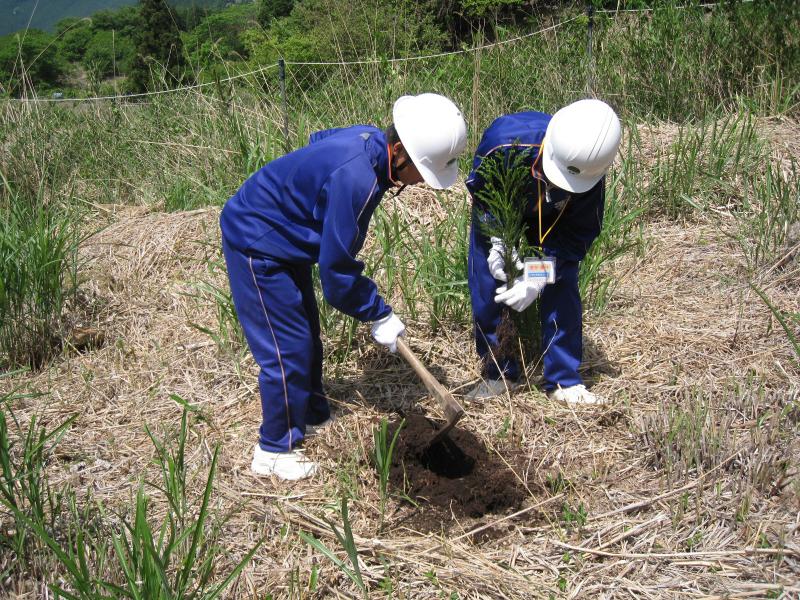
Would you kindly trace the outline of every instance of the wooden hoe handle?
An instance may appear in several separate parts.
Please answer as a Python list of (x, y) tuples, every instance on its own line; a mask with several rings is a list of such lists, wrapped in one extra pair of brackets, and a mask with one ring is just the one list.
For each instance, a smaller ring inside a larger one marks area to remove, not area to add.
[(402, 337), (397, 337), (397, 347), (401, 355), (407, 361), (431, 394), (437, 401), (440, 405), (448, 421), (453, 423), (463, 415), (464, 411), (449, 391), (442, 386), (438, 381), (426, 368), (404, 341)]

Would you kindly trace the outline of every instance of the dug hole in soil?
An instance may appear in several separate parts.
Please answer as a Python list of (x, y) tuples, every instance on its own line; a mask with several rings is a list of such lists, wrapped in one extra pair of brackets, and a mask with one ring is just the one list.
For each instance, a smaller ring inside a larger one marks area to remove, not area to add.
[[(399, 434), (392, 458), (390, 481), (395, 490), (402, 491), (410, 498), (419, 503), (426, 518), (421, 513), (414, 521), (417, 526), (426, 529), (441, 529), (442, 518), (461, 517), (479, 518), (487, 514), (503, 513), (510, 509), (519, 508), (527, 493), (514, 474), (500, 458), (490, 453), (482, 442), (472, 433), (456, 426), (443, 439), (432, 446), (427, 446), (437, 430), (437, 424), (418, 414), (405, 415), (405, 423)], [(397, 418), (390, 425), (390, 440), (402, 420)]]

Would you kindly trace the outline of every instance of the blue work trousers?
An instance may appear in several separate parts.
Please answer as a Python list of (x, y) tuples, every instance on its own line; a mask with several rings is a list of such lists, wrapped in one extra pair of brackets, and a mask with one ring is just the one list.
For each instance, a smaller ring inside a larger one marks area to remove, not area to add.
[[(542, 337), (544, 388), (547, 392), (559, 386), (567, 387), (583, 383), (578, 371), (582, 356), (582, 307), (578, 285), (579, 262), (558, 259), (556, 265), (557, 278), (555, 283), (547, 285), (542, 292), (539, 301)], [(488, 238), (481, 232), (475, 211), (473, 213), (468, 260), (468, 280), (472, 305), (476, 349), (484, 364), (483, 378), (498, 379), (501, 375), (513, 381), (521, 375), (519, 365), (513, 357), (497, 356), (497, 338), (496, 331), (501, 319), (502, 310), (506, 305), (494, 302), (495, 291), (505, 282), (495, 280), (489, 271), (487, 259), (491, 244)]]
[(263, 417), (259, 432), (259, 442), (263, 450), (273, 452), (289, 452), (303, 440), (307, 424), (319, 424), (330, 417), (330, 408), (322, 386), (322, 347), (318, 309), (313, 286), (311, 266), (283, 263), (264, 257), (250, 256), (231, 247), (223, 237), (223, 247), (234, 305), (250, 349), (260, 369), (259, 384)]

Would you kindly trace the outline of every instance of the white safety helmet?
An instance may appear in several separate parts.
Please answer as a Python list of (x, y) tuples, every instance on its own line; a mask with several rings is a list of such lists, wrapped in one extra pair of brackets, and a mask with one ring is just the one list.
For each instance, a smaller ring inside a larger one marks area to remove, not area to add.
[(542, 167), (546, 176), (555, 186), (574, 193), (582, 193), (588, 191), (605, 175), (612, 163), (620, 145), (621, 137), (620, 121), (612, 108), (604, 102), (596, 99), (586, 99), (572, 103), (556, 112), (548, 125), (543, 143)]
[(410, 158), (427, 184), (436, 189), (444, 189), (455, 183), (458, 175), (458, 157), (466, 147), (466, 123), (460, 110), (451, 100), (441, 95), (432, 93), (424, 93), (416, 96), (402, 96), (395, 103), (393, 109), (393, 119), (398, 136)]

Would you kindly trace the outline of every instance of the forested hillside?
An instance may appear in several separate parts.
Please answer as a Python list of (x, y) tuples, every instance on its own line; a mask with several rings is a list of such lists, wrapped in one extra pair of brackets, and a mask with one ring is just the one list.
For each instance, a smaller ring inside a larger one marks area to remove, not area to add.
[[(47, 95), (56, 91), (71, 97), (128, 92), (139, 92), (191, 82), (207, 82), (230, 73), (256, 69), (276, 62), (280, 56), (289, 61), (328, 61), (394, 58), (453, 51), (527, 34), (544, 24), (566, 19), (585, 31), (587, 4), (580, 2), (566, 4), (532, 0), (273, 0), (231, 2), (223, 0), (178, 0), (168, 3), (158, 0), (85, 0), (62, 2), (40, 1), (30, 26), (54, 27), (51, 32), (34, 29), (0, 36), (0, 94), (15, 96)], [(720, 74), (730, 78), (729, 86), (746, 85), (754, 75), (759, 53), (768, 52), (783, 75), (792, 76), (800, 63), (800, 45), (797, 38), (800, 4), (791, 0), (754, 3), (723, 3), (713, 18), (725, 20), (720, 33), (734, 50), (728, 61), (719, 64)], [(652, 50), (658, 55), (671, 53), (674, 40), (681, 34), (674, 19), (647, 32), (633, 32), (627, 40), (615, 39), (613, 45), (628, 44), (634, 60)], [(0, 0), (0, 14), (17, 15), (0, 21), (4, 25), (33, 11), (34, 0)], [(610, 0), (593, 0), (598, 19), (616, 9), (641, 8), (643, 2), (635, 0), (621, 4)], [(702, 45), (721, 41), (692, 39)], [(583, 39), (573, 52), (586, 48)], [(103, 7), (89, 17), (78, 16)]]
[[(171, 86), (178, 80), (213, 80), (217, 73), (274, 63), (280, 55), (289, 60), (330, 60), (397, 57), (452, 50), (524, 33), (555, 14), (586, 10), (582, 2), (573, 5), (523, 0), (357, 0), (348, 3), (334, 0), (256, 0), (252, 2), (232, 2), (185, 0), (167, 3), (160, 0), (140, 0), (137, 4), (126, 0), (88, 0), (70, 3), (39, 3), (30, 27), (52, 27), (52, 31), (29, 30), (25, 36), (14, 33), (0, 37), (0, 90), (12, 96), (48, 94), (55, 89), (71, 96), (124, 91), (144, 91), (159, 82)], [(30, 15), (34, 0), (2, 0), (0, 12)], [(113, 8), (81, 18), (93, 8)], [(24, 27), (25, 23), (17, 22), (10, 28)]]
[[(137, 0), (39, 0), (0, 0), (0, 36), (30, 27), (50, 31), (54, 30), (57, 23), (63, 19), (71, 17), (86, 17), (103, 10), (112, 10), (124, 6), (136, 4)], [(169, 3), (175, 6), (221, 7), (232, 2), (221, 0), (176, 0)]]

